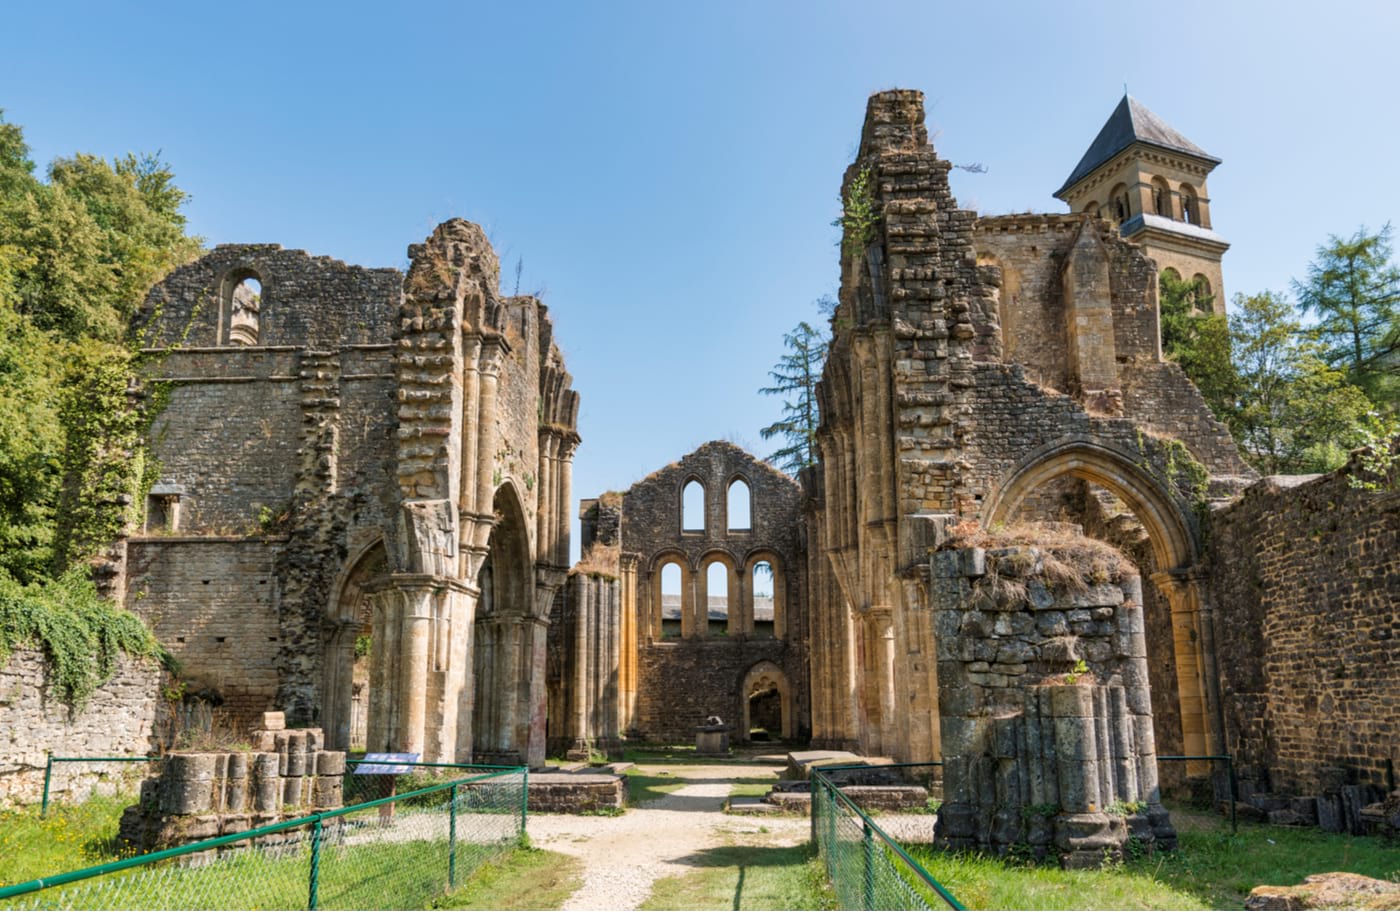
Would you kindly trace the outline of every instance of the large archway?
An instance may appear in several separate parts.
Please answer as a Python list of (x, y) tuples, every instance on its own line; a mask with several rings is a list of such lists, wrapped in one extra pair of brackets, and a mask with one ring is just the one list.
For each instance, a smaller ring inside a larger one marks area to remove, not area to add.
[[(1069, 477), (1097, 486), (1121, 501), (1146, 533), (1150, 547), (1150, 564), (1139, 568), (1157, 587), (1169, 605), (1170, 642), (1180, 722), (1180, 744), (1184, 754), (1197, 756), (1220, 753), (1223, 743), (1211, 610), (1204, 598), (1203, 574), (1199, 564), (1201, 549), (1190, 509), (1162, 478), (1170, 476), (1154, 441), (1143, 440), (1143, 453), (1132, 455), (1100, 441), (1067, 438), (1032, 452), (1003, 477), (984, 507), (982, 520), (989, 528), (1012, 520), (1021, 506), (1039, 490)], [(1189, 768), (1192, 775), (1208, 772), (1206, 765), (1197, 763)]]
[(361, 549), (354, 559), (348, 563), (333, 588), (327, 607), (325, 647), (323, 655), (323, 693), (320, 723), (330, 748), (341, 750), (361, 748), (365, 745), (370, 695), (370, 656), (375, 645), (371, 639), (372, 609), (365, 587), (372, 581), (388, 573), (387, 557), (382, 539), (377, 539)]
[(489, 762), (499, 761), (524, 762), (532, 729), (530, 703), (533, 630), (526, 630), (534, 621), (535, 584), (526, 519), (516, 489), (509, 483), (498, 489), (493, 500), (493, 510), (498, 519), (489, 539), (488, 552), (476, 580), (480, 591), (475, 622), (473, 656), (474, 685), (472, 727), (474, 760)]

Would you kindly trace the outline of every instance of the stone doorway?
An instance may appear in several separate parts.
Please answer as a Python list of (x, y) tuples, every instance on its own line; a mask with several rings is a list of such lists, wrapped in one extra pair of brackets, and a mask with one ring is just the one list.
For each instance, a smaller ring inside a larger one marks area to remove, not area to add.
[(762, 730), (764, 740), (790, 739), (794, 733), (791, 690), (787, 677), (775, 663), (765, 660), (754, 665), (747, 674), (741, 689), (742, 707), (739, 730), (740, 741), (753, 740), (755, 730)]

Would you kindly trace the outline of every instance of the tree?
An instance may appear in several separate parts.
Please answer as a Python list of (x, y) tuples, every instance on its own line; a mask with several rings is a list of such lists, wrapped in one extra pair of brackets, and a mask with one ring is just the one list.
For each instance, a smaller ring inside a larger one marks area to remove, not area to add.
[[(817, 461), (816, 434), (819, 418), (816, 394), (816, 385), (825, 362), (829, 340), (825, 334), (803, 321), (791, 332), (784, 335), (784, 345), (787, 351), (769, 373), (775, 385), (758, 390), (765, 395), (783, 396), (783, 419), (759, 430), (763, 440), (778, 438), (784, 444), (768, 457), (769, 461), (793, 475)], [(835, 305), (828, 298), (817, 302), (826, 312)]]
[[(199, 253), (200, 241), (185, 234), (184, 193), (174, 184), (171, 169), (153, 156), (128, 155), (111, 163), (82, 153), (51, 164), (47, 183), (37, 178), (21, 128), (0, 118), (0, 578), (7, 574), (21, 582), (40, 581), (52, 567), (53, 551), (79, 559), (98, 529), (83, 530), (81, 510), (59, 510), (60, 483), (65, 472), (86, 492), (101, 473), (96, 465), (79, 464), (87, 453), (116, 451), (99, 447), (96, 437), (109, 433), (99, 420), (105, 403), (96, 393), (105, 383), (124, 393), (123, 377), (100, 378), (96, 368), (129, 371), (128, 323), (150, 286), (169, 270)], [(58, 518), (63, 518), (69, 534), (55, 546)]]
[(1159, 307), (1163, 356), (1178, 363), (1201, 392), (1217, 418), (1228, 423), (1229, 417), (1236, 407), (1238, 375), (1231, 358), (1229, 322), (1225, 316), (1212, 312), (1213, 296), (1207, 293), (1202, 282), (1183, 280), (1170, 271), (1163, 271), (1159, 283)]
[(1366, 431), (1372, 405), (1362, 391), (1346, 382), (1345, 374), (1320, 357), (1319, 344), (1304, 334), (1293, 304), (1281, 295), (1268, 292), (1251, 296), (1236, 295), (1229, 331), (1239, 383), (1236, 405), (1226, 419), (1248, 460), (1263, 474), (1295, 474), (1327, 471), (1341, 466), (1350, 450), (1367, 442)]
[(1293, 282), (1302, 310), (1319, 320), (1309, 332), (1323, 344), (1321, 355), (1331, 366), (1344, 368), (1348, 381), (1364, 390), (1376, 404), (1395, 410), (1400, 382), (1400, 267), (1391, 264), (1391, 227), (1388, 223), (1378, 232), (1369, 234), (1363, 225), (1349, 239), (1331, 235), (1325, 245), (1319, 246), (1304, 280)]

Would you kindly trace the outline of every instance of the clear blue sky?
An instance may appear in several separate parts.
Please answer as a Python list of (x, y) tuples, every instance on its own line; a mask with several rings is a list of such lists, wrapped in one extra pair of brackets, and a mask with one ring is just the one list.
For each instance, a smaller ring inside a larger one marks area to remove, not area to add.
[(159, 149), (188, 193), (191, 229), (209, 242), (274, 242), (367, 265), (403, 266), (406, 248), (446, 217), (461, 215), (485, 225), (501, 256), (507, 293), (517, 257), (524, 258), (523, 292), (543, 289), (583, 403), (575, 496), (621, 488), (710, 438), (725, 437), (766, 455), (757, 430), (777, 417), (778, 402), (755, 394), (781, 350), (782, 332), (815, 315), (812, 300), (835, 289), (837, 186), (857, 142), (866, 96), (884, 87), (922, 88), (936, 148), (955, 163), (983, 162), (987, 174), (953, 173), (959, 203), (987, 213), (1064, 210), (1052, 197), (1127, 87), (1140, 100), (1223, 163), (1210, 178), (1214, 227), (1233, 245), (1224, 262), (1227, 291), (1285, 290), (1326, 236), (1400, 219), (1395, 163), (1400, 144), (1400, 3), (820, 3), (304, 3), (11, 4), (0, 19), (0, 108), (25, 130), (37, 162), (83, 150), (108, 156)]

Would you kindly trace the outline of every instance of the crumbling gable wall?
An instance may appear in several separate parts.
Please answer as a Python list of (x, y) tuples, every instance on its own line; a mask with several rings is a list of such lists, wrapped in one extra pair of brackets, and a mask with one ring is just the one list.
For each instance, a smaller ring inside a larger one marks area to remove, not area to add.
[[(750, 694), (743, 690), (761, 680), (749, 673), (768, 662), (786, 678), (788, 714), (785, 731), (792, 736), (809, 728), (806, 655), (805, 568), (801, 537), (800, 488), (788, 477), (730, 443), (714, 441), (638, 482), (622, 495), (620, 533), (625, 609), (633, 618), (623, 642), (623, 663), (634, 665), (623, 681), (623, 728), (648, 739), (690, 741), (707, 716), (718, 715), (736, 728), (742, 721)], [(757, 638), (751, 612), (753, 567), (765, 560), (774, 568), (775, 625), (773, 638)], [(730, 596), (727, 635), (709, 635), (706, 567), (716, 559), (728, 568)], [(663, 636), (660, 575), (665, 564), (674, 562), (683, 568), (682, 636)], [(686, 483), (695, 479), (705, 487), (704, 528), (682, 530), (682, 497)], [(749, 528), (730, 529), (726, 509), (729, 487), (737, 479), (749, 485), (751, 502)], [(609, 525), (595, 518), (593, 527)]]

